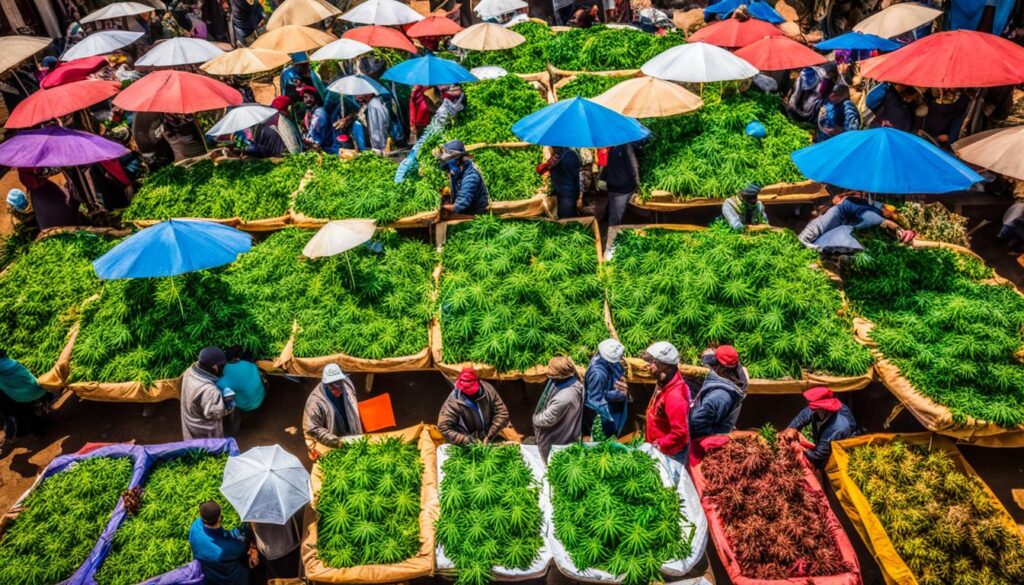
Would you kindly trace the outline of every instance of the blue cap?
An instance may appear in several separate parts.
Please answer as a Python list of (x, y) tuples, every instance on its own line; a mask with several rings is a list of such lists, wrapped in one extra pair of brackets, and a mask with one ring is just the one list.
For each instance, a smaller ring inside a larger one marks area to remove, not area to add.
[(25, 211), (28, 207), (28, 200), (26, 194), (21, 189), (13, 188), (8, 192), (6, 200), (9, 205), (18, 211)]
[(466, 151), (463, 141), (459, 140), (452, 140), (443, 145), (443, 149), (447, 151), (464, 154)]
[(46, 56), (41, 61), (41, 66), (48, 68), (52, 68), (57, 65), (57, 58), (53, 56)]

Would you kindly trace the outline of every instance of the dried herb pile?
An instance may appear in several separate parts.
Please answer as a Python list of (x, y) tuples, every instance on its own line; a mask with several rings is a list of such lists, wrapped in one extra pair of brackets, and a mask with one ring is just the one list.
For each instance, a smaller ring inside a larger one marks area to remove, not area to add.
[(597, 274), (598, 263), (592, 227), (576, 223), (521, 220), (500, 220), (492, 216), (479, 216), (474, 220), (449, 226), (442, 256), (443, 271), (440, 285), (440, 323), (443, 339), (443, 358), (446, 363), (473, 362), (493, 365), (501, 372), (521, 370), (546, 363), (554, 355), (570, 355), (579, 363), (585, 363), (594, 347), (609, 335), (603, 320), (603, 289)]
[(651, 228), (621, 231), (614, 241), (614, 252), (604, 274), (614, 323), (629, 355), (637, 355), (652, 342), (663, 339), (671, 340), (679, 349), (684, 363), (699, 365), (699, 354), (713, 343), (735, 345), (752, 377), (768, 379), (799, 378), (805, 369), (839, 375), (863, 375), (871, 365), (871, 354), (854, 340), (852, 321), (844, 315), (841, 294), (825, 272), (812, 267), (818, 255), (804, 247), (790, 231), (754, 231), (738, 234), (719, 221), (704, 231), (680, 231)]
[(524, 570), (531, 566), (543, 545), (541, 530), (542, 513), (538, 502), (539, 488), (517, 445), (490, 445), (476, 444), (467, 446), (449, 445), (449, 455), (442, 467), (444, 477), (440, 486), (441, 515), (436, 523), (437, 540), (458, 570), (457, 585), (482, 585), (492, 581), (492, 566)]
[(606, 76), (587, 74), (578, 74), (570, 81), (556, 91), (559, 100), (566, 100), (574, 97), (593, 98), (603, 93), (619, 83), (629, 79), (629, 77), (623, 76)]
[(330, 452), (317, 461), (323, 472), (323, 483), (314, 505), (320, 516), (317, 526), (317, 556), (327, 567), (342, 568), (363, 565), (398, 563), (417, 554), (420, 546), (419, 517), (423, 466), (416, 445), (392, 438), (372, 442), (362, 437)]
[(467, 145), (480, 143), (493, 144), (519, 141), (511, 131), (512, 125), (520, 119), (544, 107), (546, 103), (539, 91), (528, 82), (514, 75), (507, 75), (500, 78), (463, 85), (466, 101), (466, 107), (457, 117), (457, 122), (443, 132), (444, 138), (442, 142), (455, 139), (461, 140)]
[(81, 460), (64, 470), (45, 479), (22, 503), (23, 510), (6, 528), (0, 540), (0, 582), (9, 584), (46, 585), (67, 580), (86, 560), (109, 521), (122, 491), (127, 488), (132, 474), (132, 460), (127, 457), (94, 457)]
[(967, 217), (949, 211), (942, 203), (936, 202), (924, 204), (908, 201), (899, 206), (899, 213), (907, 223), (907, 227), (915, 231), (918, 237), (925, 240), (944, 242), (962, 246), (969, 246), (967, 224)]
[(897, 440), (890, 444), (865, 445), (851, 451), (847, 473), (865, 496), (900, 556), (921, 585), (943, 585), (953, 583), (983, 583), (989, 585), (1007, 585), (1024, 582), (1024, 546), (1019, 533), (1004, 524), (1004, 513), (997, 508), (979, 480), (959, 471), (950, 455), (942, 451), (929, 451), (922, 446), (910, 445)]
[[(493, 147), (479, 148), (472, 151), (471, 155), (485, 181), (491, 201), (515, 201), (527, 199), (537, 194), (543, 186), (543, 177), (536, 172), (536, 167), (544, 160), (543, 149), (537, 145), (524, 148), (507, 148)], [(448, 178), (431, 157), (422, 161), (421, 172), (431, 184), (448, 185)]]
[(548, 62), (558, 69), (576, 71), (608, 71), (632, 69), (639, 69), (644, 63), (660, 53), (685, 42), (684, 34), (680, 31), (674, 31), (662, 36), (657, 36), (634, 28), (618, 29), (599, 25), (586, 28), (575, 28), (555, 35), (545, 44), (544, 55)]

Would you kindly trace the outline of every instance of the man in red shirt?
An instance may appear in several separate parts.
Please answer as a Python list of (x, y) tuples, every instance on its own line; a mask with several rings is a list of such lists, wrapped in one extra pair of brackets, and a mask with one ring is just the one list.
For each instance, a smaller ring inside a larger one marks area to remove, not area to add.
[(690, 398), (690, 392), (678, 369), (679, 359), (679, 352), (671, 343), (662, 341), (652, 344), (642, 356), (648, 364), (650, 374), (655, 378), (656, 386), (646, 412), (646, 439), (663, 453), (681, 463), (685, 463), (688, 444), (688, 413)]

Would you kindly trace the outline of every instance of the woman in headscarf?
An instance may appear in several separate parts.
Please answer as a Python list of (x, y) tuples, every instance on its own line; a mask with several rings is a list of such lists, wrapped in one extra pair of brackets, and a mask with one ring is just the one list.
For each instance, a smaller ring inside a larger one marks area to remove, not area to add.
[(820, 87), (825, 75), (823, 70), (819, 67), (805, 67), (800, 73), (793, 90), (786, 104), (786, 111), (793, 120), (800, 122), (811, 122), (815, 120), (823, 100)]
[(555, 356), (549, 362), (547, 368), (548, 380), (538, 402), (532, 421), (540, 454), (546, 461), (553, 445), (566, 445), (580, 440), (582, 435), (581, 428), (583, 409), (583, 384), (577, 374), (576, 366), (571, 358), (564, 356)]
[(19, 181), (26, 187), (40, 230), (56, 227), (76, 226), (82, 224), (82, 218), (78, 210), (79, 204), (77, 200), (72, 199), (71, 195), (55, 183), (40, 169), (23, 168), (18, 170)]

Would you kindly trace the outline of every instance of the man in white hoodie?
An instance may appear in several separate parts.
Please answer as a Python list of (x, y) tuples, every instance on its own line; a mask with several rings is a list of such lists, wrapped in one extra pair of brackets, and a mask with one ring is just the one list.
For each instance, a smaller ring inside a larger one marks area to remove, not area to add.
[(306, 443), (311, 453), (316, 452), (315, 447), (319, 444), (329, 447), (339, 447), (342, 443), (342, 437), (349, 435), (358, 435), (363, 433), (357, 405), (354, 386), (348, 376), (338, 364), (330, 363), (324, 367), (321, 383), (316, 386), (307, 399), (303, 416), (303, 430)]

